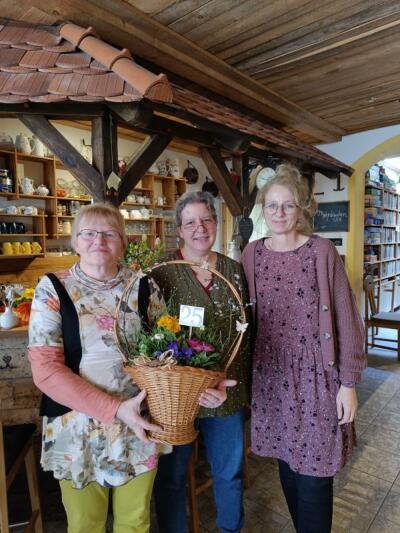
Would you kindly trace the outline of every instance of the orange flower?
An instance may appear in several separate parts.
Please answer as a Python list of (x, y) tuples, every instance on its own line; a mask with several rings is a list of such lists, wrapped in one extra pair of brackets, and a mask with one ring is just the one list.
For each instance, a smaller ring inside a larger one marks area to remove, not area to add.
[(20, 318), (22, 326), (28, 324), (30, 315), (32, 301), (26, 301), (19, 304), (16, 309), (17, 313)]
[(181, 330), (178, 319), (176, 316), (164, 315), (158, 320), (157, 325), (159, 327), (164, 328), (173, 333), (177, 333)]

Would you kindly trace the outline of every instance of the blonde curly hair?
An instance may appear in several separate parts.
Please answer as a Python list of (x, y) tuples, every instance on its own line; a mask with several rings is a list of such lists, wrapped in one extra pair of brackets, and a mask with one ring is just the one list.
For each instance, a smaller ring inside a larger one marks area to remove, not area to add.
[(298, 168), (293, 165), (285, 162), (277, 167), (275, 176), (268, 181), (260, 190), (257, 197), (257, 203), (261, 203), (264, 209), (266, 195), (274, 185), (279, 185), (285, 187), (291, 191), (297, 205), (300, 209), (300, 213), (297, 224), (297, 228), (298, 232), (304, 235), (311, 235), (313, 232), (313, 217), (317, 209), (317, 205), (310, 187), (308, 180), (302, 176)]

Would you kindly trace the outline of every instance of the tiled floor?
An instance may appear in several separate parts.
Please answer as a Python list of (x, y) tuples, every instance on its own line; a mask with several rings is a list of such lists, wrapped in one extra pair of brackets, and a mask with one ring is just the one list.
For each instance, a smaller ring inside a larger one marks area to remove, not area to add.
[[(352, 461), (335, 479), (334, 517), (333, 532), (338, 533), (390, 533), (400, 532), (400, 366), (393, 357), (370, 357), (371, 366), (365, 371), (363, 381), (358, 387), (360, 406), (357, 422), (357, 427), (359, 443)], [(251, 455), (250, 460), (251, 487), (245, 492), (246, 525), (242, 533), (294, 532), (280, 485), (274, 461)], [(66, 529), (59, 498), (53, 487), (44, 501), (43, 509), (45, 524), (45, 533), (65, 533)], [(201, 531), (206, 533), (218, 531), (215, 526), (215, 511), (211, 489), (199, 496), (201, 519)]]

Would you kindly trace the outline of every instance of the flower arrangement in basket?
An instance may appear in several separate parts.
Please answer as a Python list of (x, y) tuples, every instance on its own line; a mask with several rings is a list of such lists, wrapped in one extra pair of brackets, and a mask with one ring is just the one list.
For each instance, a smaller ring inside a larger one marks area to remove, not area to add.
[[(238, 352), (247, 325), (243, 305), (238, 291), (220, 272), (206, 264), (202, 264), (201, 268), (207, 269), (226, 283), (237, 301), (240, 312), (239, 318), (236, 322), (236, 331), (233, 339), (223, 339), (219, 333), (211, 327), (202, 327), (202, 319), (191, 319), (193, 323), (198, 323), (199, 327), (184, 325), (181, 312), (181, 325), (178, 318), (166, 313), (159, 317), (155, 325), (148, 331), (142, 330), (136, 333), (125, 331), (123, 318), (125, 303), (128, 299), (133, 286), (138, 281), (135, 276), (126, 288), (117, 308), (115, 326), (117, 345), (127, 362), (125, 369), (140, 388), (147, 390), (147, 401), (152, 421), (163, 428), (161, 432), (150, 432), (149, 439), (156, 441), (176, 445), (190, 443), (198, 436), (193, 424), (199, 408), (198, 402), (200, 394), (208, 388), (213, 388), (220, 381), (226, 377), (226, 372)], [(153, 269), (171, 264), (200, 265), (186, 260), (173, 260), (152, 266)], [(224, 369), (219, 368), (224, 355), (228, 355)]]

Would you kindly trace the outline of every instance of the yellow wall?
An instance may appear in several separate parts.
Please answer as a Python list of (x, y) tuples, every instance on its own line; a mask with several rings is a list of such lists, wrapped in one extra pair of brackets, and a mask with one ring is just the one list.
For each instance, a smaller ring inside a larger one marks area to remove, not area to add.
[(363, 290), (362, 286), (363, 280), (363, 263), (364, 251), (363, 247), (364, 237), (364, 187), (365, 181), (364, 177), (365, 173), (372, 165), (385, 158), (395, 157), (400, 155), (400, 134), (390, 139), (389, 139), (370, 150), (351, 165), (355, 171), (349, 181), (350, 221), (350, 229), (348, 239), (346, 263), (349, 279), (360, 307), (361, 307)]

